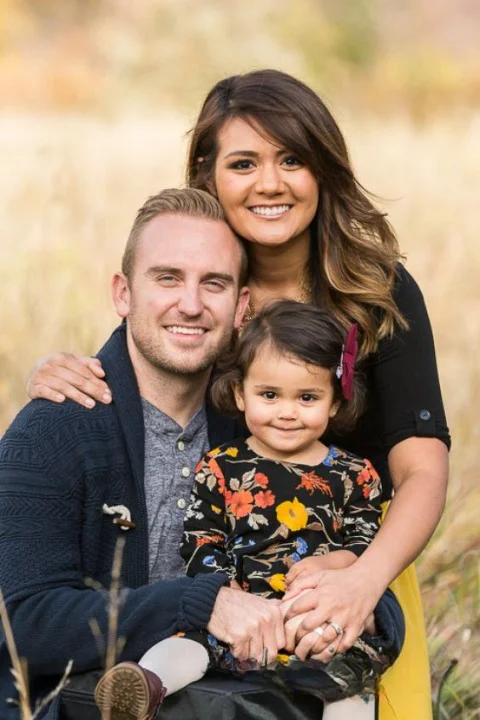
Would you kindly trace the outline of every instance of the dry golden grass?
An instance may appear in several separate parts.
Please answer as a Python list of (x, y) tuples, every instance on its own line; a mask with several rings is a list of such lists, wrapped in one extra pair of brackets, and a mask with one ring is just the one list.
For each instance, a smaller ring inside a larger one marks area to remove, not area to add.
[[(0, 117), (0, 190), (2, 196), (0, 258), (0, 434), (25, 401), (24, 380), (35, 358), (59, 348), (94, 354), (116, 323), (109, 296), (109, 279), (119, 262), (125, 239), (137, 208), (150, 193), (181, 183), (186, 144), (183, 135), (190, 122), (186, 117), (130, 118), (115, 122), (72, 117), (12, 116)], [(423, 288), (434, 328), (443, 390), (454, 441), (449, 504), (440, 527), (420, 562), (433, 664), (434, 692), (451, 657), (461, 662), (447, 683), (440, 718), (478, 718), (480, 671), (478, 550), (477, 515), (480, 497), (477, 452), (480, 436), (476, 400), (480, 391), (480, 317), (479, 262), (480, 214), (477, 209), (480, 186), (480, 118), (440, 120), (420, 129), (403, 119), (392, 121), (346, 117), (343, 122), (361, 182), (387, 200), (381, 203), (390, 215), (408, 259), (408, 266)]]

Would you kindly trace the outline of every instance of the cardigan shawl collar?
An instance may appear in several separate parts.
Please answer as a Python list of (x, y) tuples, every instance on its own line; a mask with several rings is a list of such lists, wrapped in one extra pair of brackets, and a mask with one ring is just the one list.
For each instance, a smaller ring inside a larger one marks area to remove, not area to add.
[[(126, 339), (126, 323), (122, 323), (112, 334), (110, 338), (100, 351), (97, 356), (101, 361), (106, 374), (106, 378), (113, 395), (113, 399), (124, 435), (137, 489), (143, 499), (144, 497), (144, 442), (145, 444), (143, 413), (140, 394), (135, 374), (128, 351)], [(207, 398), (206, 405), (209, 443), (212, 448), (231, 440), (237, 435), (237, 429), (236, 422), (232, 419), (220, 414)]]

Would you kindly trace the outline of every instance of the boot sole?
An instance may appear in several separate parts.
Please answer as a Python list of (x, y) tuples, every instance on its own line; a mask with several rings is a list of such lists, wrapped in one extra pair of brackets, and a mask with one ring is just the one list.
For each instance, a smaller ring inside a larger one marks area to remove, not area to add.
[(103, 676), (97, 685), (95, 692), (95, 701), (102, 714), (102, 720), (152, 720), (153, 714), (149, 712), (150, 692), (145, 676), (139, 667), (134, 665), (130, 666), (125, 664), (113, 668)]

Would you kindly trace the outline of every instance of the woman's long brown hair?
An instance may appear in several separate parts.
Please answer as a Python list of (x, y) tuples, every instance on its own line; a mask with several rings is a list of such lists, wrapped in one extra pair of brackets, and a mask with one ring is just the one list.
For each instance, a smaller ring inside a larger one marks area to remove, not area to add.
[(320, 98), (304, 83), (283, 72), (267, 69), (226, 78), (215, 85), (207, 96), (191, 136), (187, 173), (187, 185), (216, 194), (214, 178), (218, 144), (218, 134), (227, 119), (238, 117), (252, 124), (256, 130), (292, 151), (312, 171), (319, 184), (319, 203), (316, 216), (312, 224), (309, 274), (315, 304), (332, 313), (345, 328), (356, 321), (361, 329), (361, 355), (365, 356), (376, 349), (380, 339), (393, 333), (396, 324), (407, 329), (408, 324), (397, 308), (392, 294), (397, 265), (401, 257), (396, 237), (384, 214), (372, 204), (366, 191), (355, 178), (343, 136), (332, 115)]

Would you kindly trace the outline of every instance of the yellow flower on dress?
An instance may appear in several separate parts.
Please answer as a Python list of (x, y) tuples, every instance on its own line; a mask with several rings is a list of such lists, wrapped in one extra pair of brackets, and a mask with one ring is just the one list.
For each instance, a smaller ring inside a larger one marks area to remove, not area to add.
[(291, 656), (284, 654), (277, 654), (276, 659), (276, 661), (283, 665), (288, 665), (290, 657)]
[(276, 513), (278, 521), (286, 525), (291, 531), (297, 531), (306, 527), (308, 520), (308, 514), (304, 505), (294, 498), (293, 502), (289, 501), (285, 501), (276, 507)]
[(218, 447), (209, 451), (208, 455), (214, 457), (220, 453), (220, 448)]
[(222, 508), (219, 507), (214, 505), (211, 505), (211, 507), (212, 511), (216, 513), (216, 514), (220, 514), (222, 512)]
[(230, 447), (225, 450), (225, 454), (230, 456), (233, 457), (237, 457), (239, 451), (238, 448), (232, 447)]
[(286, 588), (285, 583), (285, 574), (281, 573), (277, 573), (270, 577), (268, 581), (273, 590), (277, 592), (285, 592)]

